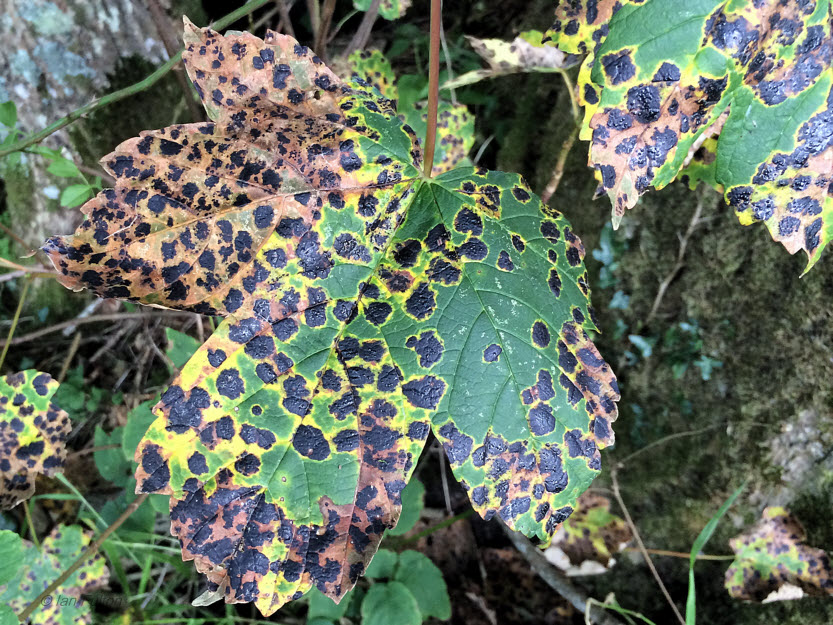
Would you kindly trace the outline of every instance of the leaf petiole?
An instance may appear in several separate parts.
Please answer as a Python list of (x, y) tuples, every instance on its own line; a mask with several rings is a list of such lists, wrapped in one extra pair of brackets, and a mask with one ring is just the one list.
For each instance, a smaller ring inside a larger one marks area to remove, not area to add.
[(425, 147), (423, 175), (427, 178), (431, 178), (433, 167), (436, 140), (439, 88), (439, 58), (442, 4), (440, 0), (432, 0), (431, 5), (429, 72), (428, 114)]

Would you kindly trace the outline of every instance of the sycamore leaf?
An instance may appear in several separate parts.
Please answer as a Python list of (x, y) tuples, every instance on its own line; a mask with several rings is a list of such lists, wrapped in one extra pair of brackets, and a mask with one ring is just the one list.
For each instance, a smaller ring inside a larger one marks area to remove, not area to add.
[(621, 551), (632, 538), (632, 534), (623, 520), (610, 512), (610, 500), (603, 496), (585, 492), (578, 500), (576, 510), (565, 522), (553, 538), (551, 546), (547, 548), (545, 554), (550, 561), (570, 575), (582, 575), (604, 573), (613, 565), (612, 556)]
[(601, 40), (584, 66), (592, 69), (581, 74), (579, 91), (589, 102), (583, 137), (591, 140), (590, 161), (612, 202), (615, 224), (646, 190), (663, 188), (678, 176), (692, 149), (706, 135), (715, 135), (715, 123), (725, 114), (716, 140), (705, 148), (715, 158), (705, 173), (695, 171), (695, 178), (707, 180), (722, 191), (743, 225), (764, 221), (774, 239), (781, 242), (791, 254), (804, 249), (811, 267), (830, 238), (833, 197), (829, 187), (833, 173), (833, 44), (830, 0), (807, 2), (693, 0), (683, 3), (660, 1), (600, 6), (591, 25), (589, 9), (578, 16), (569, 36), (562, 19), (554, 41), (570, 52), (576, 45), (589, 49), (588, 38)]
[[(456, 105), (440, 99), (438, 109), (436, 146), (432, 175), (436, 176), (463, 165), (470, 165), (467, 156), (474, 143), (474, 118), (465, 105)], [(354, 79), (358, 79), (377, 90), (385, 98), (398, 101), (398, 91), (395, 75), (389, 62), (379, 50), (355, 51), (348, 59), (348, 71)], [(400, 117), (414, 132), (420, 140), (424, 139), (427, 129), (427, 103), (417, 103), (400, 111)]]
[(560, 213), (543, 205), (518, 175), (462, 167), (428, 180), (422, 176), (419, 142), (390, 104), (360, 83), (342, 82), (307, 49), (290, 37), (268, 32), (265, 42), (247, 33), (222, 36), (186, 23), (184, 63), (212, 121), (151, 131), (122, 144), (102, 162), (117, 182), (81, 208), (87, 218), (73, 236), (51, 238), (44, 247), (68, 288), (89, 288), (101, 295), (227, 317), (187, 363), (154, 410), (157, 417), (136, 452), (138, 491), (171, 494), (172, 533), (181, 540), (183, 556), (209, 577), (209, 590), (231, 602), (255, 601), (265, 616), (313, 587), (339, 600), (365, 570), (385, 531), (397, 523), (404, 489), (430, 430), (438, 437), (477, 511), (487, 519), (498, 513), (511, 527), (547, 541), (600, 470), (599, 449), (611, 443), (618, 393), (614, 376), (585, 331), (594, 329), (581, 243)]
[(60, 409), (50, 401), (58, 388), (58, 383), (47, 374), (32, 370), (27, 370), (0, 378), (0, 509), (10, 509), (34, 494), (36, 474), (51, 476), (63, 466), (66, 455), (65, 443), (71, 428), (67, 413)]
[[(387, 20), (395, 20), (402, 16), (412, 3), (412, 0), (382, 0), (379, 6), (378, 15)], [(360, 11), (367, 11), (374, 0), (353, 0), (353, 4), (356, 9)]]
[[(39, 551), (31, 542), (25, 540), (21, 563), (14, 577), (5, 585), (0, 587), (0, 604), (5, 604), (18, 614), (59, 576), (77, 560), (91, 543), (91, 536), (76, 525), (59, 525), (43, 540)], [(107, 585), (109, 576), (104, 557), (96, 553), (40, 603), (27, 622), (33, 625), (83, 625), (92, 623), (92, 616), (88, 602), (83, 600), (82, 596)]]
[(732, 598), (755, 601), (769, 601), (813, 595), (833, 595), (833, 571), (828, 555), (822, 550), (805, 545), (806, 534), (798, 520), (782, 507), (769, 507), (764, 510), (761, 521), (749, 531), (732, 539), (729, 544), (737, 556), (725, 575), (725, 585)]
[(474, 70), (461, 75), (443, 84), (440, 89), (449, 89), (477, 83), (482, 80), (522, 72), (553, 72), (560, 71), (575, 64), (575, 58), (552, 46), (544, 45), (541, 32), (532, 30), (520, 33), (515, 39), (509, 42), (498, 39), (480, 39), (468, 36), (467, 39), (472, 47), (489, 65), (488, 69)]

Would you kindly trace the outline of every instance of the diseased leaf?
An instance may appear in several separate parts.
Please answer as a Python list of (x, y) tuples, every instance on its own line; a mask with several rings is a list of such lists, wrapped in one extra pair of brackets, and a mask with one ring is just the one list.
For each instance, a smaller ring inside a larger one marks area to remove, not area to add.
[(807, 535), (798, 520), (782, 507), (769, 507), (764, 510), (761, 521), (749, 531), (731, 540), (730, 545), (737, 557), (725, 574), (725, 586), (733, 598), (755, 601), (771, 601), (801, 597), (805, 595), (833, 595), (833, 570), (828, 556), (824, 551), (804, 544)]
[[(402, 16), (412, 3), (412, 0), (382, 0), (379, 6), (378, 15), (387, 20), (395, 20)], [(374, 0), (353, 0), (353, 4), (356, 9), (360, 11), (367, 11)]]
[[(472, 164), (466, 158), (474, 143), (474, 118), (465, 105), (457, 105), (441, 100), (438, 107), (436, 145), (432, 175), (437, 176), (460, 166)], [(398, 90), (394, 73), (388, 61), (380, 51), (357, 51), (350, 55), (348, 72), (355, 78), (362, 80), (375, 89), (385, 98), (398, 101)], [(419, 102), (400, 111), (400, 117), (415, 133), (419, 141), (424, 140), (427, 130), (427, 103)]]
[(781, 242), (791, 254), (804, 249), (811, 268), (830, 237), (833, 200), (829, 186), (833, 175), (833, 63), (832, 9), (829, 1), (807, 2), (693, 0), (682, 4), (667, 2), (624, 3), (612, 17), (617, 4), (601, 3), (589, 20), (591, 3), (581, 4), (569, 33), (563, 19), (575, 2), (559, 4), (558, 31), (550, 34), (564, 50), (589, 49), (589, 40), (601, 40), (582, 67), (593, 69), (580, 75), (579, 93), (588, 104), (584, 138), (591, 140), (590, 162), (613, 204), (614, 225), (647, 189), (661, 189), (677, 177), (689, 157), (704, 142), (704, 167), (695, 161), (689, 177), (705, 180), (722, 191), (743, 225), (764, 221), (774, 239)]
[(553, 542), (546, 552), (547, 558), (569, 575), (581, 575), (603, 573), (610, 569), (612, 556), (621, 551), (632, 538), (630, 530), (622, 519), (610, 513), (610, 500), (603, 496), (585, 492), (578, 500), (578, 505), (574, 513), (563, 523), (562, 527), (553, 538)]
[(479, 39), (468, 35), (467, 39), (472, 47), (489, 65), (488, 69), (474, 70), (461, 75), (442, 85), (441, 89), (455, 88), (476, 83), (482, 80), (522, 72), (555, 72), (576, 65), (576, 57), (566, 54), (562, 50), (542, 43), (542, 32), (533, 30), (520, 33), (515, 39), (509, 42), (498, 39)]
[(607, 36), (609, 23), (612, 16), (624, 6), (628, 4), (629, 0), (557, 0), (554, 21), (552, 25), (543, 37), (544, 42), (551, 41), (561, 49), (571, 54), (593, 54), (595, 49)]
[(224, 36), (186, 24), (184, 62), (212, 121), (148, 132), (119, 146), (102, 164), (118, 181), (81, 208), (87, 218), (73, 236), (51, 238), (44, 247), (69, 288), (89, 288), (101, 295), (227, 317), (184, 367), (155, 409), (157, 416), (136, 452), (138, 491), (171, 494), (172, 533), (181, 540), (183, 556), (209, 577), (209, 595), (236, 602), (254, 601), (265, 616), (314, 586), (337, 601), (353, 586), (376, 551), (384, 531), (397, 523), (404, 489), (431, 428), (444, 445), (454, 472), (485, 519), (499, 513), (511, 527), (547, 541), (600, 470), (599, 449), (611, 443), (618, 393), (614, 377), (585, 332), (594, 329), (582, 245), (559, 212), (543, 205), (518, 175), (461, 167), (431, 179), (422, 178), (419, 142), (388, 101), (360, 83), (339, 81), (309, 50), (288, 37), (268, 32), (265, 42), (247, 33)]
[(346, 73), (355, 79), (359, 79), (375, 89), (383, 97), (390, 100), (398, 100), (397, 79), (389, 61), (380, 50), (374, 49), (372, 50), (358, 50), (350, 54), (347, 60)]
[(58, 387), (58, 383), (47, 374), (32, 369), (0, 377), (0, 509), (10, 509), (33, 495), (36, 474), (51, 476), (63, 466), (66, 455), (65, 443), (71, 429), (68, 414), (50, 402)]
[[(23, 541), (24, 547), (20, 568), (8, 584), (0, 587), (0, 605), (5, 604), (18, 614), (45, 589), (78, 559), (91, 542), (91, 537), (78, 526), (59, 525), (43, 540), (39, 551), (30, 541)], [(37, 607), (27, 622), (33, 625), (75, 625), (92, 624), (92, 617), (89, 605), (81, 596), (108, 585), (109, 573), (103, 555), (95, 554), (77, 570)]]

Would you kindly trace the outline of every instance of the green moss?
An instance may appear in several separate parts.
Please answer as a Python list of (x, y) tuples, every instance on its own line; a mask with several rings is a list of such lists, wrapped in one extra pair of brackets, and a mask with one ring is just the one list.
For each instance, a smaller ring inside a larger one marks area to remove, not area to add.
[[(184, 94), (173, 73), (169, 72), (152, 87), (113, 105), (99, 109), (71, 127), (70, 132), (74, 147), (85, 162), (95, 165), (100, 158), (109, 153), (122, 141), (137, 136), (144, 130), (161, 128), (176, 123), (189, 122)], [(109, 85), (107, 92), (115, 91), (141, 81), (155, 70), (156, 66), (145, 59), (136, 55), (119, 59), (113, 72), (108, 75)]]

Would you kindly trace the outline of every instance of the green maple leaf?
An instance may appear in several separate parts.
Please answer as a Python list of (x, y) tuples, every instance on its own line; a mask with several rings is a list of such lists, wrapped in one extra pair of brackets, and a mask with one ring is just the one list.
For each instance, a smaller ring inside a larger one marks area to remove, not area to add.
[(0, 377), (0, 448), (2, 455), (0, 462), (0, 509), (8, 509), (31, 497), (34, 492), (36, 474), (51, 476), (63, 466), (66, 455), (65, 443), (71, 428), (67, 414), (50, 401), (58, 388), (58, 383), (47, 374), (32, 369)]
[[(783, 507), (769, 507), (764, 510), (761, 521), (754, 528), (730, 540), (730, 546), (737, 556), (725, 574), (725, 586), (731, 596), (737, 599), (759, 601), (795, 598), (807, 595), (833, 595), (833, 571), (828, 555), (822, 550), (805, 545), (806, 534), (799, 521)], [(787, 591), (782, 596), (778, 590)]]
[(118, 182), (82, 207), (87, 217), (74, 236), (51, 238), (44, 247), (69, 288), (90, 288), (100, 295), (227, 317), (187, 363), (154, 411), (158, 415), (136, 452), (138, 491), (172, 494), (172, 531), (182, 542), (183, 556), (209, 577), (211, 591), (231, 602), (254, 601), (265, 615), (314, 587), (339, 600), (365, 570), (386, 529), (396, 525), (404, 489), (430, 430), (443, 442), (455, 474), (484, 518), (499, 514), (512, 528), (547, 540), (600, 470), (599, 448), (611, 443), (618, 395), (613, 375), (585, 332), (594, 329), (582, 245), (560, 213), (543, 205), (518, 175), (470, 168), (455, 169), (435, 178), (422, 177), (420, 144), (389, 102), (362, 84), (341, 81), (307, 49), (288, 37), (269, 32), (265, 42), (247, 33), (224, 36), (186, 24), (184, 62), (212, 121), (148, 132), (119, 146), (103, 163)]
[(764, 221), (773, 238), (782, 243), (791, 254), (804, 249), (811, 268), (830, 238), (833, 201), (830, 190), (833, 168), (833, 43), (830, 1), (806, 2), (693, 0), (683, 4), (662, 0), (645, 2), (601, 3), (591, 16), (587, 3), (561, 2), (555, 27), (547, 34), (566, 51), (588, 51), (579, 81), (579, 94), (587, 106), (583, 138), (591, 141), (590, 161), (613, 204), (614, 224), (648, 190), (662, 188), (678, 177), (690, 160), (696, 159), (689, 175), (694, 182), (703, 179), (722, 191), (743, 225)]
[[(22, 541), (24, 546), (22, 558), (19, 562), (3, 564), (6, 566), (19, 566), (6, 585), (0, 585), (0, 604), (8, 605), (15, 613), (20, 613), (45, 589), (77, 560), (91, 543), (91, 537), (79, 526), (57, 525), (43, 541), (39, 550), (29, 541)], [(39, 604), (27, 621), (33, 625), (71, 625), (92, 623), (92, 614), (88, 602), (81, 597), (107, 585), (109, 576), (104, 557), (96, 553)]]

